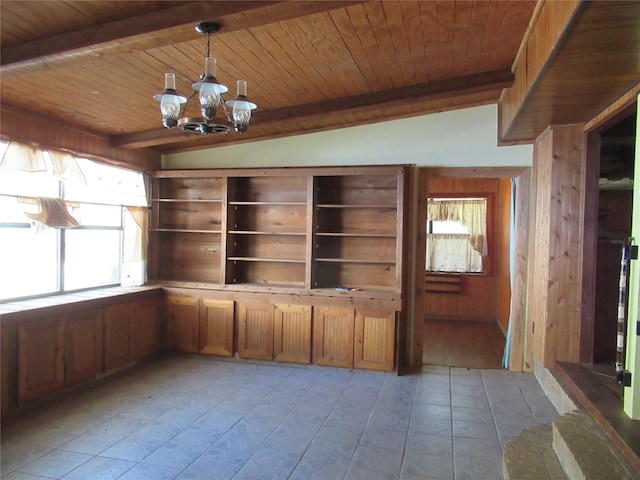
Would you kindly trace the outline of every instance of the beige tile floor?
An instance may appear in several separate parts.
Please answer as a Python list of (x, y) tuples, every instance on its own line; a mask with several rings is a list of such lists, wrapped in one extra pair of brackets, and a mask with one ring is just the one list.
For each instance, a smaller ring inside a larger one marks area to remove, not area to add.
[(508, 438), (530, 424), (551, 421), (557, 414), (532, 375), (504, 371), (425, 366), (422, 373), (408, 376), (337, 369), (256, 364), (223, 360), (202, 356), (163, 356), (4, 419), (1, 434), (1, 478), (16, 480), (52, 478), (91, 480), (239, 479), (367, 479), (501, 480), (502, 446)]

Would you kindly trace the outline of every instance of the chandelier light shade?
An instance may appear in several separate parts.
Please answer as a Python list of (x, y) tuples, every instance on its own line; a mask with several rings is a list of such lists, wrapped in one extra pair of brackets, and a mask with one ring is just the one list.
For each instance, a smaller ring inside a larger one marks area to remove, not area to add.
[(162, 113), (163, 125), (167, 128), (172, 128), (177, 126), (177, 122), (180, 111), (180, 105), (187, 102), (186, 98), (178, 94), (175, 87), (175, 74), (171, 73), (165, 73), (165, 88), (163, 92), (154, 96), (153, 98), (160, 103), (160, 108)]
[[(196, 27), (197, 31), (206, 35), (206, 46), (205, 69), (198, 82), (191, 84), (194, 91), (188, 99), (177, 93), (175, 83), (175, 73), (165, 73), (165, 90), (153, 97), (160, 105), (164, 125), (167, 129), (177, 127), (183, 130), (202, 134), (217, 133), (229, 133), (232, 127), (238, 133), (247, 132), (251, 115), (251, 111), (257, 108), (256, 104), (249, 101), (247, 97), (247, 80), (237, 80), (237, 96), (232, 100), (224, 101), (222, 95), (228, 92), (228, 88), (216, 79), (217, 60), (210, 56), (210, 34), (219, 30), (219, 25), (211, 22), (201, 22)], [(201, 117), (185, 117), (186, 111), (189, 107), (192, 100), (197, 93), (201, 108)], [(224, 118), (216, 118), (218, 107), (222, 107)], [(228, 109), (232, 109), (231, 116)], [(180, 110), (182, 103), (184, 107)]]

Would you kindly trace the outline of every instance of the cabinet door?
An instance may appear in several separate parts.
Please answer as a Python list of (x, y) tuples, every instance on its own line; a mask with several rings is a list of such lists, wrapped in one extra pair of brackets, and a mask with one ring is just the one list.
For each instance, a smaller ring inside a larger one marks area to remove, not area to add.
[(199, 349), (200, 353), (206, 354), (228, 356), (233, 356), (234, 303), (233, 301), (224, 301), (207, 299), (203, 299), (201, 303)]
[(395, 325), (395, 311), (363, 310), (357, 309), (355, 317), (354, 367), (359, 368), (382, 370), (390, 371), (394, 369)]
[(314, 307), (314, 360), (316, 364), (322, 365), (348, 367), (353, 367), (354, 314), (353, 309), (347, 308), (325, 307)]
[(156, 352), (160, 349), (160, 334), (159, 299), (155, 298), (137, 302), (132, 305), (132, 319), (134, 342), (134, 358), (137, 359), (147, 356)]
[(71, 385), (80, 381), (96, 377), (103, 369), (103, 309), (97, 309), (84, 311), (65, 317), (65, 385)]
[(132, 314), (132, 305), (128, 303), (106, 307), (104, 315), (104, 354), (105, 370), (111, 370), (127, 363), (133, 359), (133, 355)]
[(274, 312), (274, 305), (269, 303), (249, 302), (239, 303), (238, 316), (238, 353), (240, 357), (267, 360), (273, 360), (273, 334)]
[(275, 310), (274, 333), (274, 360), (298, 363), (310, 363), (311, 359), (311, 341), (312, 307), (307, 305), (276, 305)]
[(200, 299), (196, 297), (167, 297), (168, 316), (167, 331), (167, 346), (186, 352), (198, 353), (200, 303)]
[(0, 386), (1, 398), (1, 408), (3, 411), (15, 407), (17, 399), (18, 349), (17, 328), (14, 324), (13, 326), (2, 326), (0, 329), (0, 356), (1, 382)]
[(23, 323), (19, 328), (19, 404), (35, 399), (40, 396), (54, 391), (62, 387), (64, 383), (64, 321), (62, 317)]

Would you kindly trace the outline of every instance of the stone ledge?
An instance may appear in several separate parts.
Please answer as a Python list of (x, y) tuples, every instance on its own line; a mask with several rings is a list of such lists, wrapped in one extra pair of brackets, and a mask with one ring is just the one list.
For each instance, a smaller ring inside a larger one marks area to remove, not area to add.
[(576, 480), (609, 480), (613, 479), (622, 480), (632, 479), (636, 480), (640, 479), (639, 474), (623, 464), (623, 460), (616, 455), (611, 447), (611, 443), (605, 436), (598, 426), (586, 412), (580, 411), (570, 412), (558, 418), (552, 423), (553, 447), (561, 464), (569, 478)]
[(557, 457), (552, 447), (552, 428), (550, 424), (538, 424), (524, 430), (507, 442), (504, 448), (503, 461), (503, 471), (505, 480), (569, 480), (559, 462)]

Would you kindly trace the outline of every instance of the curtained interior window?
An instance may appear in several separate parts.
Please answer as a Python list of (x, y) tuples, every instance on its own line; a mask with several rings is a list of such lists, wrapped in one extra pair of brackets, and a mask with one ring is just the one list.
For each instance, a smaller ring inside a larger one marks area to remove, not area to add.
[(128, 170), (101, 164), (59, 152), (47, 152), (23, 145), (0, 143), (0, 284), (0, 299), (24, 298), (112, 285), (142, 285), (146, 279), (146, 228), (147, 202), (142, 174)]
[(486, 198), (433, 198), (428, 201), (427, 210), (426, 270), (434, 272), (463, 273), (483, 273), (483, 263), (482, 258), (486, 256), (488, 250), (486, 228), (486, 220), (487, 202)]

